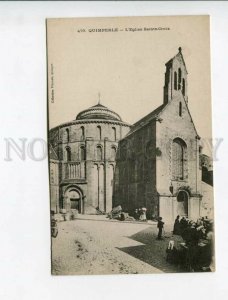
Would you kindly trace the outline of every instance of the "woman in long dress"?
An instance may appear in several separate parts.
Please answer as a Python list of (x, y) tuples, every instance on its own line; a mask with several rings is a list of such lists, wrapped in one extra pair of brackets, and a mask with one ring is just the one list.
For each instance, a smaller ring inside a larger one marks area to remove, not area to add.
[(178, 215), (175, 220), (173, 231), (173, 234), (180, 235), (181, 231), (180, 233), (181, 230), (180, 229), (180, 216)]

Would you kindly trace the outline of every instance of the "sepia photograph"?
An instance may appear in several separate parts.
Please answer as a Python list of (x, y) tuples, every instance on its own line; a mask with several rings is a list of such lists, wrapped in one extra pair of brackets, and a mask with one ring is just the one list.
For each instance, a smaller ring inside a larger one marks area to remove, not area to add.
[(51, 230), (49, 227), (51, 242), (51, 275), (93, 275), (215, 272), (214, 231), (213, 169), (210, 58), (210, 17), (206, 15), (192, 16), (81, 18), (50, 18), (46, 20), (48, 99), (48, 141)]

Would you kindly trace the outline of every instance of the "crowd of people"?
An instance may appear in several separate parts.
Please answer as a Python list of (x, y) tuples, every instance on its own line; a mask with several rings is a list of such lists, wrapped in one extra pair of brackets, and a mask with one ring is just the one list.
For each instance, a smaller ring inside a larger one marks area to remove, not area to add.
[(212, 240), (213, 232), (213, 221), (209, 219), (206, 217), (202, 217), (200, 218), (195, 222), (185, 217), (180, 218), (180, 216), (177, 216), (175, 221), (173, 230), (173, 234), (179, 235), (182, 237), (185, 242), (187, 246), (190, 245), (194, 245), (198, 244), (200, 240), (208, 240), (208, 239)]
[(195, 222), (185, 217), (180, 218), (180, 216), (177, 216), (174, 224), (173, 233), (175, 235), (180, 235), (185, 243), (180, 243), (181, 247), (180, 249), (177, 249), (174, 244), (174, 241), (170, 241), (167, 250), (167, 260), (172, 263), (183, 264), (190, 271), (211, 271), (213, 268), (212, 264), (213, 260), (214, 252), (214, 246), (213, 221), (205, 217), (201, 217)]

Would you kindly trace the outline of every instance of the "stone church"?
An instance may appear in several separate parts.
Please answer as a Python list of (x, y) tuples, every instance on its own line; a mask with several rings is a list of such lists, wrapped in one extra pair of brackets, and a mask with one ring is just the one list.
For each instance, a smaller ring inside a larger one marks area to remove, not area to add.
[(147, 207), (148, 217), (162, 216), (167, 223), (172, 222), (178, 214), (182, 216), (187, 216), (192, 219), (208, 214), (207, 209), (212, 210), (213, 197), (212, 188), (208, 193), (207, 182), (203, 189), (207, 191), (206, 207), (202, 208), (202, 169), (200, 163), (201, 148), (200, 143), (200, 138), (194, 125), (188, 106), (188, 90), (187, 71), (181, 48), (179, 48), (179, 52), (170, 60), (166, 64), (163, 104), (131, 126), (123, 121), (120, 116), (100, 103), (79, 113), (75, 120), (56, 127), (50, 130), (49, 140), (50, 144), (49, 151), (51, 199), (51, 208), (57, 212), (64, 208), (68, 210), (73, 209), (78, 209), (80, 213), (95, 213), (99, 211), (109, 212), (114, 206), (121, 205), (123, 209), (131, 214), (136, 208)]
[(74, 121), (65, 123), (50, 130), (49, 137), (50, 144), (49, 149), (50, 179), (51, 205), (51, 209), (58, 213), (62, 208), (68, 211), (72, 209), (76, 209), (81, 213), (89, 214), (101, 211), (110, 211), (112, 207), (113, 181), (116, 161), (116, 154), (118, 146), (118, 142), (126, 135), (131, 126), (122, 121), (121, 117), (117, 113), (98, 103), (98, 104), (79, 113)]

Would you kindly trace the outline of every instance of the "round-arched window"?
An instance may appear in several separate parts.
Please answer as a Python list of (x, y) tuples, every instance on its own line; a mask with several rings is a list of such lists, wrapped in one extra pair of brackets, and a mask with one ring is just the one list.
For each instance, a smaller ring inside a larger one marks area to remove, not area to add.
[(86, 151), (84, 146), (81, 146), (80, 149), (80, 158), (82, 161), (86, 160)]
[(96, 157), (98, 161), (101, 161), (102, 159), (102, 148), (99, 144), (96, 148)]
[(116, 155), (116, 149), (113, 145), (111, 148), (111, 160), (114, 161), (115, 161)]
[(173, 179), (178, 180), (182, 180), (186, 178), (187, 174), (187, 148), (186, 144), (182, 139), (178, 138), (177, 138), (173, 140), (172, 147), (172, 175)]
[(71, 148), (70, 147), (66, 147), (66, 159), (67, 161), (71, 161)]

